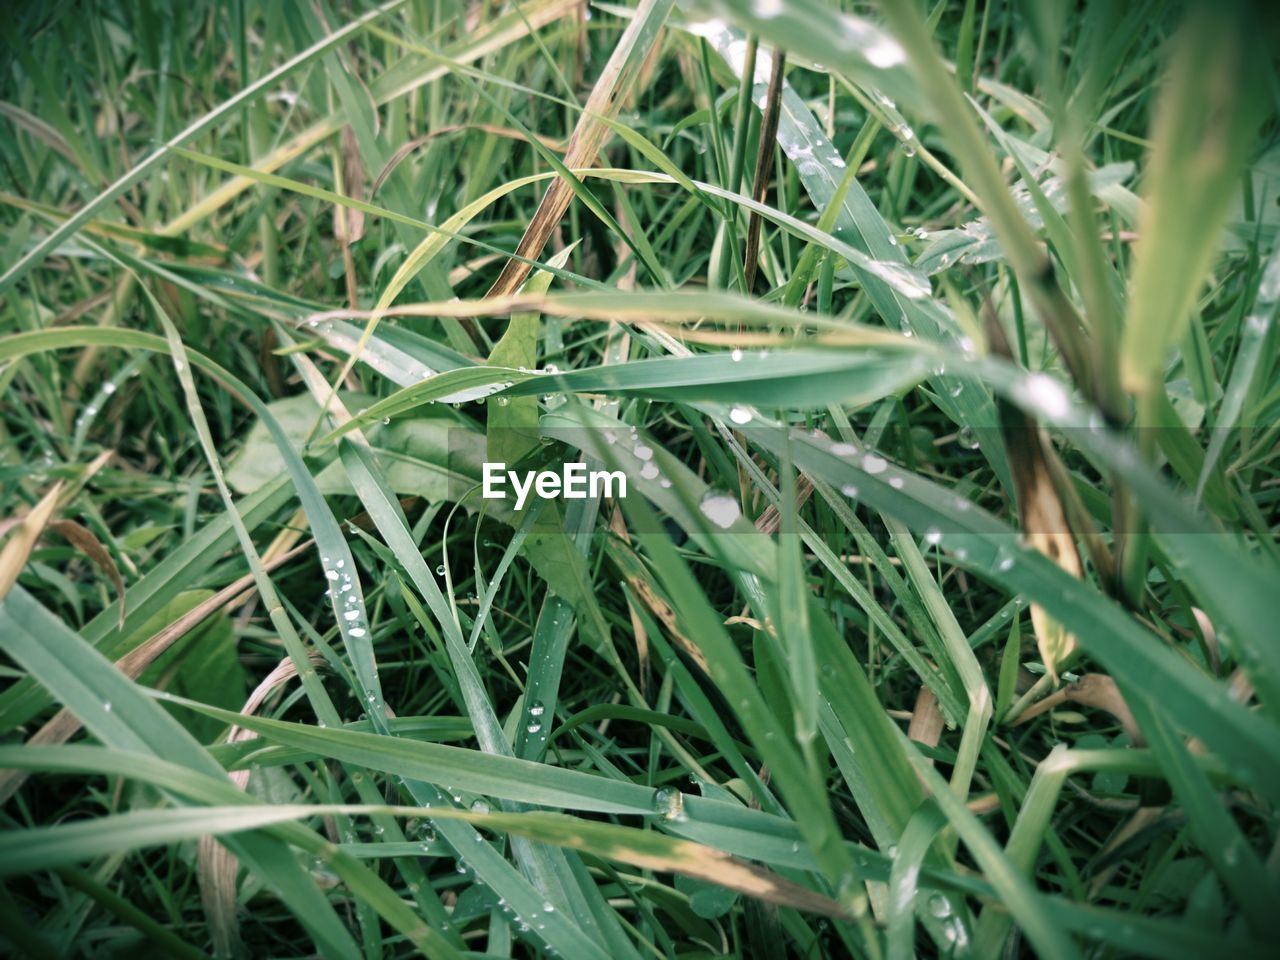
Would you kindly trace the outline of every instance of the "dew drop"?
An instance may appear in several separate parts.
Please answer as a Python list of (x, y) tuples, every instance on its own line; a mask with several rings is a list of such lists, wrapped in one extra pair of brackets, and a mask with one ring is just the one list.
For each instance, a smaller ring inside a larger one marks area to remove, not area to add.
[(729, 529), (741, 515), (741, 509), (736, 498), (726, 493), (712, 490), (708, 492), (703, 496), (699, 505), (700, 511), (714, 524), (722, 529)]
[(885, 36), (865, 48), (865, 58), (874, 67), (882, 69), (888, 69), (904, 62), (906, 58), (904, 49), (897, 41), (887, 36)]
[(680, 791), (673, 787), (663, 787), (655, 792), (653, 800), (653, 808), (665, 821), (678, 822), (685, 819), (683, 795)]
[(1070, 408), (1070, 401), (1063, 387), (1050, 376), (1043, 374), (1032, 374), (1025, 382), (1026, 401), (1051, 419), (1060, 419), (1068, 413)]

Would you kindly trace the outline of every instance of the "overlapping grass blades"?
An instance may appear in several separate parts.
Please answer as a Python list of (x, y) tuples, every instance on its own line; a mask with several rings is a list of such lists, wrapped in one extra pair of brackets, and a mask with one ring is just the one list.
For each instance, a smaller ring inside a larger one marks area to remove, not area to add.
[[(619, 7), (536, 0), (516, 6), (245, 4), (143, 16), (126, 3), (63, 22), (29, 6), (0, 32), (13, 61), (0, 84), (0, 213), (8, 230), (0, 288), (0, 537), (7, 537), (0, 574), (0, 764), (33, 773), (5, 804), (3, 916), (16, 944), (84, 952), (190, 940), (202, 950), (380, 956), (854, 955), (1263, 956), (1275, 938), (1274, 807), (1280, 800), (1280, 650), (1272, 640), (1280, 555), (1276, 548), (1276, 214), (1274, 71), (1246, 9), (1048, 8), (885, 0), (869, 12), (812, 0)], [(133, 682), (113, 667), (177, 596), (251, 581), (224, 621), (254, 677), (292, 660), (297, 677), (242, 714), (165, 692), (171, 673)], [(539, 504), (522, 515), (482, 499), (449, 457), (477, 451), (531, 469), (571, 460), (628, 472), (627, 497)], [(1036, 434), (1042, 479), (1084, 561), (1069, 571), (1032, 547), (1017, 445), (996, 421), (1000, 402)], [(283, 472), (237, 500), (222, 473), (254, 424)], [(430, 457), (368, 438), (389, 419), (439, 427)], [(72, 711), (85, 731), (66, 746), (22, 745), (56, 706)], [(188, 840), (215, 835), (243, 868), (219, 879), (193, 865)], [(404, 492), (387, 480), (399, 455), (448, 474), (449, 482)], [(1059, 663), (1035, 649), (1026, 608), (1076, 638)], [(285, 396), (312, 404), (315, 428), (300, 442), (271, 413)], [(54, 514), (76, 520), (100, 561), (39, 532)], [(238, 908), (206, 923), (201, 884)], [(785, 50), (771, 137), (769, 70)], [(748, 222), (763, 223), (759, 251), (741, 249)], [(128, 582), (121, 610), (105, 566)]]

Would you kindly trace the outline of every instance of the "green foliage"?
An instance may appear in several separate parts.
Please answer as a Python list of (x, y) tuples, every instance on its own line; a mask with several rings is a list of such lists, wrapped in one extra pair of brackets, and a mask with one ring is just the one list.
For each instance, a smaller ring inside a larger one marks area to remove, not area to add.
[[(0, 874), (3, 948), (36, 955), (564, 956), (1269, 956), (1277, 930), (1280, 743), (1278, 360), (1280, 155), (1272, 17), (1248, 4), (917, 4), (915, 0), (592, 4), (561, 0), (492, 4), (102, 3), (15, 6), (0, 29), (0, 586)], [(520, 513), (478, 494), (485, 459), (532, 470), (573, 461), (628, 474), (627, 497), (536, 502)]]

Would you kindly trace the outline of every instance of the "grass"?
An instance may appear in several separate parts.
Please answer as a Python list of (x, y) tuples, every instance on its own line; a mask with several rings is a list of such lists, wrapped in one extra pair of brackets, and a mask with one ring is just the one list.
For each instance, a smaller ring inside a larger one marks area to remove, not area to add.
[[(1280, 170), (1271, 19), (1250, 5), (878, 3), (596, 4), (143, 4), (15, 5), (1, 30), (0, 518), (0, 934), (13, 954), (214, 956), (911, 957), (1263, 957), (1279, 933), (1280, 653), (1275, 638)], [(532, 469), (578, 460), (628, 474), (625, 499), (538, 501), (521, 512), (478, 496), (483, 460)]]

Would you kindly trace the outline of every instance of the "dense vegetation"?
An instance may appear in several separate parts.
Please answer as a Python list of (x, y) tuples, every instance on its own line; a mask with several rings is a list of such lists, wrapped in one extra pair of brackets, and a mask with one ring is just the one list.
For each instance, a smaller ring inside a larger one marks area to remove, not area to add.
[[(0, 29), (0, 653), (0, 936), (29, 956), (560, 956), (564, 957), (1265, 956), (1280, 936), (1279, 430), (1280, 158), (1274, 19), (1264, 5), (776, 0), (586, 5), (579, 0), (316, 2), (13, 2)], [(628, 496), (510, 504), (479, 497), (482, 461), (553, 470), (569, 460), (627, 471)]]

